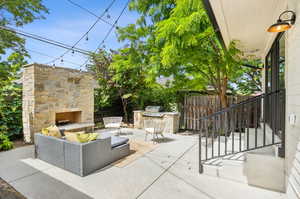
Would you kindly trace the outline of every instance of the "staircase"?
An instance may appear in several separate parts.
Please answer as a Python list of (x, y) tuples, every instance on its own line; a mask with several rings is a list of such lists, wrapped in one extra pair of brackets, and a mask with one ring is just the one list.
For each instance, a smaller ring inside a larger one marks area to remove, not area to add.
[[(284, 104), (285, 95), (284, 91), (280, 90), (275, 92), (261, 95), (247, 100), (232, 106), (219, 112), (213, 114), (202, 119), (202, 125), (199, 136), (199, 155), (200, 163), (199, 168), (200, 172), (206, 175), (210, 175), (252, 185), (266, 188), (278, 191), (284, 191), (285, 184), (284, 175), (284, 119), (285, 115)], [(277, 109), (269, 109), (269, 107), (274, 107)]]

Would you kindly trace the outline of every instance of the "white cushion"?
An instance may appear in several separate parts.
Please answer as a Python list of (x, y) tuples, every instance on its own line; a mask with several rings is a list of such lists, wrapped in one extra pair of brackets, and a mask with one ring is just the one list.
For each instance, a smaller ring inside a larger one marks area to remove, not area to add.
[(154, 133), (155, 129), (153, 128), (145, 128), (145, 132), (146, 131), (150, 133)]
[(109, 123), (104, 125), (106, 126), (104, 127), (109, 128), (120, 128), (121, 124), (122, 123)]

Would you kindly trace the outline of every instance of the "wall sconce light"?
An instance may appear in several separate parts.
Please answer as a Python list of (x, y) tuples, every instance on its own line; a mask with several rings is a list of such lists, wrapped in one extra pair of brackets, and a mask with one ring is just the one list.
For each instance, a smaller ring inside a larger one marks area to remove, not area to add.
[[(270, 26), (267, 31), (270, 32), (283, 32), (289, 29), (295, 24), (296, 18), (296, 13), (292, 11), (288, 10), (290, 11), (284, 11), (284, 12), (280, 14), (279, 18), (276, 23)], [(292, 14), (290, 18), (291, 19), (284, 20), (280, 18), (285, 14), (288, 14), (286, 13), (290, 13)]]

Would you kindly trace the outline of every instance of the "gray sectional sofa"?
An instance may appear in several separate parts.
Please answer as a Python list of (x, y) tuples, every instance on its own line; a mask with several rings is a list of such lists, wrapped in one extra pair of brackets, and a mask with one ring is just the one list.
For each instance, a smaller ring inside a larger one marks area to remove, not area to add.
[(126, 156), (130, 153), (128, 138), (119, 137), (113, 136), (106, 134), (101, 135), (97, 140), (86, 143), (80, 143), (70, 142), (66, 140), (54, 137), (46, 136), (36, 132), (35, 137), (36, 157), (40, 159), (56, 166), (64, 169), (81, 176), (85, 176), (110, 164)]

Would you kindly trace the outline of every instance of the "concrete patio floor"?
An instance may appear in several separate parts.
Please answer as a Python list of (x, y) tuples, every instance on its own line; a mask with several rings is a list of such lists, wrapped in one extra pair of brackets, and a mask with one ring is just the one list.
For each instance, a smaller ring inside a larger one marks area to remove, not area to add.
[[(135, 198), (148, 199), (164, 199), (168, 198), (177, 199), (241, 199), (281, 199), (285, 198), (285, 194), (266, 190), (250, 186), (244, 183), (203, 174), (201, 176), (198, 171), (198, 137), (193, 135), (167, 134), (168, 141), (160, 143), (153, 151), (149, 152), (123, 168), (113, 166), (109, 166), (86, 177), (80, 177), (37, 159), (33, 159), (33, 146), (28, 146), (0, 153), (0, 177), (29, 199), (87, 199), (91, 198), (102, 199), (131, 199)], [(134, 134), (126, 136), (130, 139), (144, 140), (144, 133), (140, 130), (126, 129)]]

